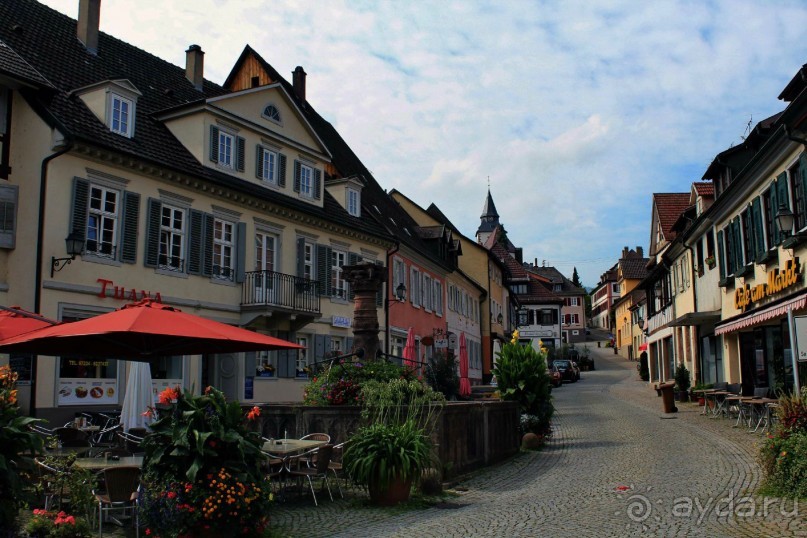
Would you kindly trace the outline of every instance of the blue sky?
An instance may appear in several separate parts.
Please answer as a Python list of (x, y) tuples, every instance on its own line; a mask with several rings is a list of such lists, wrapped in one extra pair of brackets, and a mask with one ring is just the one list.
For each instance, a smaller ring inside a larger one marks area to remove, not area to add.
[[(687, 192), (717, 153), (740, 141), (749, 120), (757, 122), (785, 107), (776, 97), (807, 59), (807, 3), (799, 1), (499, 1), (493, 2), (449, 1), (231, 0), (138, 0), (102, 0), (100, 29), (181, 66), (189, 44), (199, 44), (205, 52), (205, 77), (221, 84), (245, 45), (249, 44), (287, 78), (298, 64), (306, 69), (308, 100), (331, 121), (385, 189), (396, 188), (424, 207), (434, 202), (466, 236), (474, 237), (490, 180), (492, 195), (510, 239), (524, 250), (525, 259), (554, 265), (569, 277), (576, 266), (584, 284), (593, 286), (626, 246), (648, 246), (652, 192)], [(75, 18), (79, 0), (44, 0), (47, 4)]]

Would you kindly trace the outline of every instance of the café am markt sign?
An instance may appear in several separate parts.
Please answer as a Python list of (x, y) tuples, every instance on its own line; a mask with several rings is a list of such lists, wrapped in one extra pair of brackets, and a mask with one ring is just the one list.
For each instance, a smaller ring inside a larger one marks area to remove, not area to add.
[(802, 281), (802, 273), (799, 258), (792, 260), (788, 260), (785, 264), (784, 270), (774, 269), (768, 272), (768, 277), (767, 282), (759, 284), (753, 287), (748, 284), (735, 290), (734, 297), (734, 304), (736, 308), (744, 312), (754, 304), (766, 298), (777, 294), (793, 286)]

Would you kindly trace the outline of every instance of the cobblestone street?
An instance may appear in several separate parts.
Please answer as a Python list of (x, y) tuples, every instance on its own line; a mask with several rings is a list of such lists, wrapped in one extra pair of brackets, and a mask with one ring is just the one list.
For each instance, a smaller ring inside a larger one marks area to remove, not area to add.
[(583, 380), (554, 391), (556, 410), (553, 438), (542, 451), (522, 454), (499, 465), (471, 475), (458, 485), (457, 495), (439, 507), (388, 510), (367, 507), (353, 498), (330, 503), (326, 494), (316, 509), (308, 499), (276, 504), (272, 523), (279, 536), (322, 537), (462, 537), (477, 536), (526, 537), (651, 536), (762, 537), (807, 536), (807, 504), (749, 496), (758, 488), (761, 477), (755, 459), (760, 435), (733, 428), (729, 420), (704, 418), (695, 404), (682, 404), (675, 419), (661, 419), (661, 402), (647, 385), (638, 380), (634, 363), (615, 356), (610, 349), (592, 347), (597, 370), (583, 373)]

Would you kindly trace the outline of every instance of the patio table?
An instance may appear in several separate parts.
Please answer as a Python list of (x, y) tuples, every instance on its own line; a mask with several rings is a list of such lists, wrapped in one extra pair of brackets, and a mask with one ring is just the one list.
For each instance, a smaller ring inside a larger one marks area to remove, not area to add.
[(311, 449), (318, 448), (328, 443), (326, 441), (316, 440), (284, 439), (265, 441), (261, 451), (280, 456), (285, 456)]
[(750, 401), (752, 408), (752, 416), (755, 414), (759, 417), (756, 425), (751, 432), (756, 432), (759, 430), (760, 426), (764, 424), (762, 431), (764, 433), (770, 426), (770, 415), (772, 406), (778, 405), (778, 400), (771, 398), (755, 398)]
[(712, 418), (718, 418), (720, 415), (727, 414), (726, 399), (729, 396), (736, 395), (727, 391), (720, 390), (710, 393), (707, 397), (707, 403), (708, 401), (708, 396), (712, 396), (714, 399), (714, 406), (712, 412)]

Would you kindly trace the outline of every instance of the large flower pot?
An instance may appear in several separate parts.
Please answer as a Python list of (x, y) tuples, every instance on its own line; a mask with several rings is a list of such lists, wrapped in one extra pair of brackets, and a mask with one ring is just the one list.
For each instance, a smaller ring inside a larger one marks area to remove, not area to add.
[(409, 500), (413, 478), (406, 480), (397, 477), (390, 481), (386, 488), (381, 488), (377, 480), (371, 482), (368, 487), (370, 498), (373, 503), (380, 506), (394, 506), (398, 504)]

